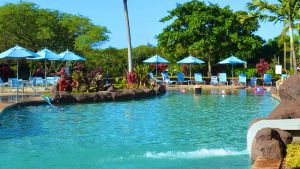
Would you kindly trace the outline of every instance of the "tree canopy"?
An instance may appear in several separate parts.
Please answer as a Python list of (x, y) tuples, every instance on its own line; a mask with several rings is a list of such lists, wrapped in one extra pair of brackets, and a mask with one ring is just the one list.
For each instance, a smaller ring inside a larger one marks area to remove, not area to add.
[(10, 3), (0, 7), (0, 50), (2, 51), (7, 49), (16, 44), (20, 45), (35, 51), (39, 50), (46, 47), (55, 51), (60, 52), (66, 50), (66, 49), (75, 50), (79, 52), (90, 50), (100, 45), (109, 39), (108, 33), (109, 32), (106, 27), (95, 25), (87, 18), (79, 15), (73, 15), (60, 12), (56, 10), (40, 9), (36, 4), (27, 2), (21, 2), (17, 4)]
[(242, 23), (239, 19), (239, 16), (248, 14), (244, 11), (232, 12), (228, 6), (222, 8), (215, 4), (210, 3), (207, 5), (203, 2), (195, 0), (182, 4), (178, 4), (176, 8), (170, 11), (169, 10), (169, 15), (161, 19), (161, 22), (171, 22), (163, 31), (162, 33), (158, 35), (158, 45), (162, 52), (169, 56), (170, 60), (176, 61), (190, 54), (200, 58), (206, 60), (210, 67), (210, 62), (216, 62), (231, 55), (236, 55), (243, 59), (254, 57), (254, 52), (262, 46), (262, 40), (260, 37), (253, 34), (259, 27), (257, 20), (249, 20)]

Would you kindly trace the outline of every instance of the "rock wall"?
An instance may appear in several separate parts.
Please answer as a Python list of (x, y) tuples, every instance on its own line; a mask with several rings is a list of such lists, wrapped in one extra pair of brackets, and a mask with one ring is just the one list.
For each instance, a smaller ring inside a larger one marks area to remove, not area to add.
[(278, 90), (281, 102), (280, 103), (270, 114), (268, 118), (271, 119), (289, 119), (300, 118), (300, 76), (298, 75), (293, 75), (288, 78), (280, 85), (279, 90)]
[(159, 85), (153, 89), (127, 89), (115, 90), (110, 88), (108, 91), (103, 91), (95, 93), (79, 94), (71, 94), (64, 92), (53, 92), (52, 96), (53, 100), (52, 102), (57, 104), (70, 103), (87, 103), (113, 101), (117, 101), (128, 100), (145, 98), (152, 97), (165, 94), (167, 88), (163, 85)]
[[(286, 145), (292, 142), (292, 135), (285, 131), (278, 129), (265, 128), (261, 130), (257, 133), (255, 137), (252, 146), (251, 155), (252, 161), (258, 158), (273, 159), (283, 159), (286, 154)], [(278, 93), (281, 101), (279, 105), (270, 113), (268, 117), (263, 119), (291, 119), (300, 118), (300, 75), (293, 75), (288, 78), (279, 86)], [(253, 123), (261, 119), (255, 119)]]

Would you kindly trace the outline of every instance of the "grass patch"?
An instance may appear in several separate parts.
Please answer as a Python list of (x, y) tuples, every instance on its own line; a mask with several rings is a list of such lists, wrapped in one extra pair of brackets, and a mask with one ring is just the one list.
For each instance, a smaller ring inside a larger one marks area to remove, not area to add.
[(285, 160), (286, 164), (287, 167), (292, 169), (296, 168), (300, 168), (300, 145), (298, 144), (290, 144), (288, 145), (287, 146), (287, 155)]

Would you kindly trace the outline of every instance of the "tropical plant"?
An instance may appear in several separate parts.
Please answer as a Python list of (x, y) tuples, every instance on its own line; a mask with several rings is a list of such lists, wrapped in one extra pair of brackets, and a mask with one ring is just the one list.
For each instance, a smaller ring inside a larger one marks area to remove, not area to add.
[(252, 2), (248, 3), (248, 8), (249, 10), (254, 12), (250, 18), (258, 18), (263, 21), (268, 21), (277, 23), (278, 22), (283, 22), (284, 26), (287, 26), (289, 30), (290, 38), (290, 44), (293, 61), (293, 64), (294, 74), (297, 74), (297, 64), (294, 43), (293, 31), (295, 23), (300, 17), (300, 1), (296, 0), (277, 0), (278, 4), (271, 4), (267, 1), (263, 0), (252, 0)]
[(123, 0), (124, 9), (125, 17), (127, 31), (128, 43), (128, 70), (129, 74), (127, 75), (131, 76), (132, 74), (129, 73), (132, 72), (133, 68), (132, 67), (132, 56), (131, 41), (131, 36), (130, 29), (129, 18), (128, 13), (127, 0)]
[(85, 92), (85, 91), (89, 92), (93, 92), (98, 91), (102, 88), (103, 88), (103, 70), (101, 67), (97, 67), (97, 68), (93, 70), (88, 72), (86, 67), (84, 63), (80, 63), (78, 62), (73, 68), (72, 79), (77, 81), (78, 85), (77, 86), (77, 90), (80, 91)]
[(145, 86), (149, 84), (149, 76), (148, 78), (149, 70), (149, 66), (147, 65), (137, 65), (136, 67), (135, 65), (134, 71), (136, 75), (136, 80), (138, 85), (141, 86)]
[(126, 74), (127, 76), (126, 77), (127, 83), (129, 88), (133, 87), (137, 82), (137, 78), (136, 73), (132, 71), (130, 72), (127, 71)]
[(126, 78), (121, 77), (117, 77), (113, 80), (115, 81), (114, 86), (116, 89), (122, 89), (126, 88)]

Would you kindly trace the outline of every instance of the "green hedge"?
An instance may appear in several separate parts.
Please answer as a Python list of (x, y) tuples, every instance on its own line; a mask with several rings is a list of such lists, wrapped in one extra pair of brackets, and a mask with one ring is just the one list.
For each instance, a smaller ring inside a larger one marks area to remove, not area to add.
[(291, 144), (287, 145), (287, 154), (285, 162), (286, 160), (286, 166), (292, 168), (299, 168), (300, 166), (300, 145), (298, 144)]

